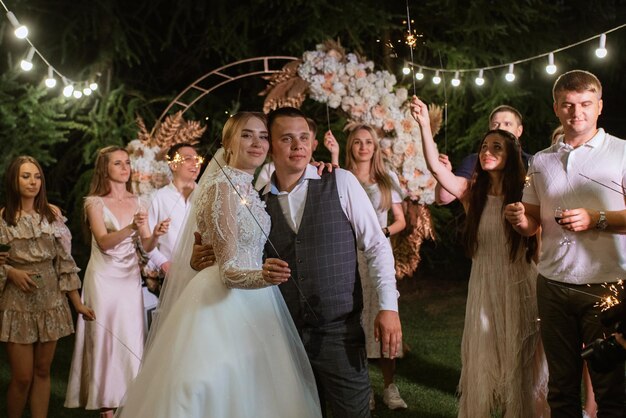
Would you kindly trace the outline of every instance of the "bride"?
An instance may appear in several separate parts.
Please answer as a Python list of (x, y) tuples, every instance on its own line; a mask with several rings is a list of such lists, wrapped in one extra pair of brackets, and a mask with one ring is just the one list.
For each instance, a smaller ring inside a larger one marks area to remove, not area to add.
[[(265, 159), (269, 146), (265, 117), (261, 113), (242, 112), (228, 119), (224, 127), (222, 141), (224, 148), (218, 152), (204, 174), (195, 193), (189, 218), (179, 239), (172, 266), (164, 287), (158, 316), (150, 334), (139, 374), (127, 392), (124, 404), (117, 412), (116, 417), (172, 417), (191, 418), (214, 417), (233, 418), (242, 417), (322, 417), (314, 377), (302, 344), (276, 285), (290, 278), (287, 263), (277, 259), (262, 260), (263, 247), (270, 229), (270, 218), (252, 185), (253, 172)], [(188, 266), (195, 228), (201, 233), (203, 242), (212, 242), (218, 264), (196, 273)]]

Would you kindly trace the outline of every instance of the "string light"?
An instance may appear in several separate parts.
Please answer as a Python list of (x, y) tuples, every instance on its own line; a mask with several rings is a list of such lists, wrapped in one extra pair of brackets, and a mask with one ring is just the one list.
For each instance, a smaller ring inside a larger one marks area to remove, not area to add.
[(595, 53), (598, 58), (604, 58), (606, 57), (608, 52), (606, 48), (606, 34), (602, 34), (600, 37), (599, 43), (599, 47), (595, 50)]
[(65, 86), (63, 89), (63, 95), (68, 98), (72, 96), (74, 89), (73, 85), (69, 83), (69, 81), (65, 78), (63, 78), (63, 83), (64, 81)]
[(27, 57), (21, 61), (20, 66), (22, 70), (27, 72), (30, 71), (33, 67), (32, 60), (34, 56), (35, 52), (35, 48), (31, 47), (28, 52)]
[(6, 14), (7, 17), (10, 22), (15, 29), (14, 32), (15, 36), (20, 39), (25, 39), (28, 35), (28, 29), (25, 25), (21, 25), (15, 16), (10, 10)]
[(83, 89), (83, 95), (88, 96), (90, 96), (92, 94), (92, 90), (88, 87), (87, 87)]
[(437, 70), (434, 77), (432, 79), (433, 83), (437, 85), (441, 83), (441, 79), (442, 80), (439, 74), (439, 71)]
[[(90, 82), (77, 82), (69, 79), (56, 69), (52, 65), (37, 49), (28, 37), (29, 32), (27, 27), (21, 24), (13, 12), (8, 9), (3, 0), (0, 0), (0, 5), (6, 12), (6, 17), (14, 28), (15, 36), (20, 39), (24, 39), (30, 47), (26, 58), (20, 62), (20, 67), (25, 71), (30, 71), (34, 66), (33, 59), (36, 55), (48, 68), (48, 74), (43, 83), (50, 89), (55, 87), (57, 83), (54, 74), (64, 82), (65, 86), (63, 90), (64, 96), (69, 97), (73, 95), (75, 97), (90, 94), (99, 87), (95, 82), (91, 82), (87, 88), (80, 91), (76, 92), (73, 85), (86, 85)], [(90, 90), (89, 92), (85, 90)]]
[(44, 82), (47, 88), (53, 88), (56, 86), (57, 82), (57, 81), (54, 77), (53, 72), (53, 68), (49, 66), (48, 69), (48, 75)]
[(73, 95), (76, 99), (80, 99), (83, 95), (81, 91), (79, 90), (75, 90), (73, 91)]
[[(554, 55), (559, 52), (569, 49), (596, 39), (600, 39), (596, 53), (597, 58), (605, 58), (608, 54), (606, 47), (607, 34), (626, 28), (626, 23), (625, 23), (604, 32), (554, 50), (549, 52), (545, 52), (537, 55), (507, 63), (486, 66), (475, 68), (452, 68), (448, 69), (440, 67), (432, 67), (421, 64), (412, 62), (406, 64), (420, 69), (415, 75), (417, 80), (422, 80), (425, 76), (424, 71), (431, 71), (435, 73), (434, 82), (436, 77), (441, 80), (441, 75), (446, 73), (453, 74), (459, 73), (460, 76), (463, 73), (479, 72), (479, 73), (508, 67), (508, 71), (504, 75), (505, 81), (512, 82), (516, 79), (513, 69), (516, 65), (541, 59), (548, 58), (548, 64), (545, 71), (551, 74), (555, 74), (557, 70), (554, 60)], [(484, 77), (479, 75), (477, 79), (482, 79), (482, 84), (478, 81), (479, 85), (483, 85), (485, 80)]]
[(409, 67), (405, 65), (402, 70), (402, 72), (404, 75), (408, 75), (411, 71)]
[(514, 64), (510, 64), (509, 67), (508, 71), (505, 76), (506, 81), (511, 82), (513, 82), (515, 79), (514, 68)]
[(451, 85), (454, 87), (458, 87), (460, 85), (459, 72), (460, 71), (456, 71), (454, 77), (451, 81)]
[(557, 68), (555, 64), (554, 63), (554, 53), (549, 53), (548, 58), (548, 64), (546, 67), (546, 72), (551, 75), (555, 74), (557, 70)]
[(475, 84), (478, 86), (483, 86), (485, 82), (484, 77), (484, 70), (480, 68), (478, 76), (475, 79)]

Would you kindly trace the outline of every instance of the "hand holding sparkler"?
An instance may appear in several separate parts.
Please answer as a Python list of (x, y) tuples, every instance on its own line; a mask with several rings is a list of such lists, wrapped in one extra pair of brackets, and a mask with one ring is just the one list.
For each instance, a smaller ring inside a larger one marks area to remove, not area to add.
[(338, 167), (339, 165), (339, 147), (338, 143), (331, 130), (328, 130), (324, 136), (324, 145), (331, 154), (331, 163)]
[(516, 226), (521, 226), (528, 221), (525, 214), (525, 209), (524, 205), (520, 202), (514, 202), (506, 205), (504, 209), (504, 215), (506, 219), (511, 225)]
[(278, 285), (287, 281), (291, 276), (291, 271), (289, 267), (288, 268), (288, 263), (280, 259), (274, 258), (269, 258), (265, 260), (262, 269), (262, 276), (265, 281), (269, 283), (274, 285)]
[(412, 116), (420, 126), (423, 134), (426, 129), (429, 133), (431, 129), (430, 124), (430, 118), (428, 108), (428, 106), (416, 96), (413, 96), (410, 103), (410, 111)]

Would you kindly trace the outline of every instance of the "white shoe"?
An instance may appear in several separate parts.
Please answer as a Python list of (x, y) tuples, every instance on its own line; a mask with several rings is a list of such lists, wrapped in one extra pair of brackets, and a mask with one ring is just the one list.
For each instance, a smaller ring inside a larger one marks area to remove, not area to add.
[(383, 401), (391, 410), (400, 409), (405, 409), (408, 407), (404, 400), (400, 396), (398, 388), (395, 384), (391, 384), (384, 390), (383, 395)]
[(369, 403), (369, 407), (370, 411), (373, 411), (375, 408), (375, 399), (373, 391), (373, 389), (370, 394)]

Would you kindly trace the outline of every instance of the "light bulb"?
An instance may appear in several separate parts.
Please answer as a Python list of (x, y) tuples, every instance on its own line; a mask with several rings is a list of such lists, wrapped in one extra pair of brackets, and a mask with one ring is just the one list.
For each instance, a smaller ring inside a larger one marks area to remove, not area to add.
[(66, 97), (71, 97), (73, 93), (74, 89), (73, 85), (69, 84), (68, 84), (64, 87), (63, 91), (63, 95)]
[(402, 72), (403, 74), (408, 75), (410, 72), (410, 68), (406, 66), (404, 68), (403, 66)]
[(35, 51), (35, 47), (31, 47), (28, 53), (26, 58), (21, 61), (20, 66), (24, 71), (30, 71), (33, 67), (32, 60), (34, 56)]
[(451, 81), (451, 85), (454, 87), (458, 87), (460, 85), (459, 72), (460, 71), (456, 71), (454, 77)]
[(509, 64), (509, 68), (507, 73), (505, 76), (506, 81), (511, 82), (513, 82), (515, 79), (515, 75), (513, 71), (514, 69), (514, 64)]
[(93, 91), (97, 90), (98, 88), (98, 84), (94, 82), (92, 82), (89, 86), (89, 88)]
[(6, 15), (8, 19), (15, 29), (14, 33), (17, 38), (22, 39), (26, 38), (28, 35), (28, 29), (25, 25), (21, 25), (13, 13), (9, 11)]
[(434, 77), (432, 78), (432, 82), (437, 85), (441, 83), (442, 80), (440, 76), (439, 75), (439, 70), (437, 70)]
[(424, 76), (422, 68), (420, 67), (418, 72), (415, 74), (415, 78), (420, 81), (424, 79)]
[(52, 67), (48, 67), (48, 75), (44, 82), (47, 87), (49, 88), (53, 88), (55, 87), (57, 82), (53, 75), (53, 69)]
[(557, 69), (556, 65), (554, 63), (554, 54), (552, 53), (550, 53), (548, 57), (549, 63), (546, 67), (546, 72), (551, 75), (556, 73)]
[(87, 87), (83, 89), (83, 94), (86, 96), (90, 96), (92, 94), (92, 90), (89, 88)]
[(83, 93), (79, 90), (75, 90), (73, 91), (73, 95), (76, 99), (80, 99), (83, 95)]
[(600, 37), (599, 46), (595, 51), (596, 56), (599, 58), (604, 58), (607, 56), (608, 52), (606, 48), (606, 36), (607, 35), (603, 34)]
[(20, 67), (25, 71), (30, 71), (33, 67), (33, 66), (32, 62), (26, 60), (22, 60), (20, 64)]
[(480, 86), (484, 85), (485, 81), (483, 77), (484, 70), (480, 68), (479, 73), (477, 78), (476, 76), (475, 83), (476, 85)]

